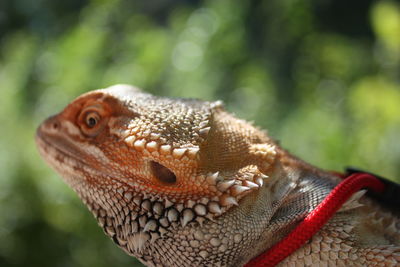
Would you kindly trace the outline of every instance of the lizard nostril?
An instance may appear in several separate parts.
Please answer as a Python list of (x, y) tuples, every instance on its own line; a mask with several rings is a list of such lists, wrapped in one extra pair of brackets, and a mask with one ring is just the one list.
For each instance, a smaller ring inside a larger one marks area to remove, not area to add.
[(54, 133), (58, 132), (61, 128), (61, 125), (59, 120), (56, 116), (52, 116), (48, 118), (41, 126), (42, 131), (50, 133)]
[(151, 161), (150, 163), (152, 171), (155, 177), (162, 182), (169, 184), (172, 184), (176, 182), (176, 175), (170, 170), (166, 167), (154, 161)]
[(53, 122), (52, 125), (53, 130), (57, 130), (59, 128), (59, 124), (56, 120), (56, 122)]

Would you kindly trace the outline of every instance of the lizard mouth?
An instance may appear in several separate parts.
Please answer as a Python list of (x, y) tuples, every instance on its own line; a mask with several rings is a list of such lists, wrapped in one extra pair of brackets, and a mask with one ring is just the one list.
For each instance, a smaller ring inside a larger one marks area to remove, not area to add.
[(82, 173), (96, 173), (96, 175), (100, 175), (97, 171), (84, 161), (79, 158), (81, 153), (65, 138), (58, 137), (45, 132), (40, 126), (37, 130), (35, 138), (38, 149), (41, 155), (49, 165), (62, 175), (63, 177), (68, 179), (68, 182), (70, 182), (67, 177), (73, 176), (74, 177), (82, 177)]

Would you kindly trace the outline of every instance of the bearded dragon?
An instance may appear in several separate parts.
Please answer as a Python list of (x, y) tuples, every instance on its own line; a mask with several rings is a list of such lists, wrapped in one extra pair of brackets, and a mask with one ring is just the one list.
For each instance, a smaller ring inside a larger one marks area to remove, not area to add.
[[(37, 129), (36, 140), (41, 155), (79, 196), (109, 237), (128, 254), (135, 257), (148, 266), (242, 266), (283, 238), (311, 211), (318, 205), (340, 180), (336, 175), (312, 166), (293, 156), (283, 149), (262, 130), (224, 110), (222, 102), (209, 102), (191, 99), (177, 99), (154, 96), (127, 85), (116, 85), (105, 89), (92, 91), (82, 95), (72, 102), (60, 113), (45, 120)], [(283, 266), (400, 266), (400, 218), (393, 212), (358, 191), (328, 222), (312, 239), (279, 264)]]

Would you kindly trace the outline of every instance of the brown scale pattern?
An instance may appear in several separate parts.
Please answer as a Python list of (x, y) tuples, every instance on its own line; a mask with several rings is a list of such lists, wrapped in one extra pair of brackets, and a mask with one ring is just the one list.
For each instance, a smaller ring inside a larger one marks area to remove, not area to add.
[[(57, 115), (48, 119), (39, 127), (36, 138), (39, 150), (44, 159), (51, 165), (78, 194), (108, 236), (126, 252), (149, 266), (241, 266), (279, 241), (304, 218), (309, 211), (316, 207), (338, 182), (338, 178), (297, 159), (282, 149), (262, 131), (247, 122), (236, 118), (224, 110), (220, 102), (214, 102), (156, 97), (126, 85), (119, 85), (102, 90), (97, 90), (80, 96)], [(283, 261), (281, 266), (400, 266), (400, 222), (398, 217), (366, 197), (360, 197), (347, 204), (310, 241)], [(169, 180), (162, 179), (164, 174), (168, 175)], [(94, 121), (94, 125), (87, 124)]]

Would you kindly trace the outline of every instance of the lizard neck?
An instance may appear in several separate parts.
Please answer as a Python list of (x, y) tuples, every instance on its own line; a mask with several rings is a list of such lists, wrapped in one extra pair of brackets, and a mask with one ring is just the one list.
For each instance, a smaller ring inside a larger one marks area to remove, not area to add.
[[(269, 249), (273, 245), (282, 239), (294, 228), (324, 199), (340, 180), (330, 173), (315, 168), (293, 157), (286, 152), (280, 150), (280, 156), (270, 174), (270, 181), (263, 186), (260, 190), (247, 197), (241, 204), (242, 212), (248, 210), (247, 218), (251, 221), (256, 221), (257, 226), (260, 227), (257, 238), (247, 244), (247, 249), (248, 253), (238, 260), (237, 264), (242, 265), (258, 255)], [(246, 226), (252, 223), (248, 221), (243, 223)]]

